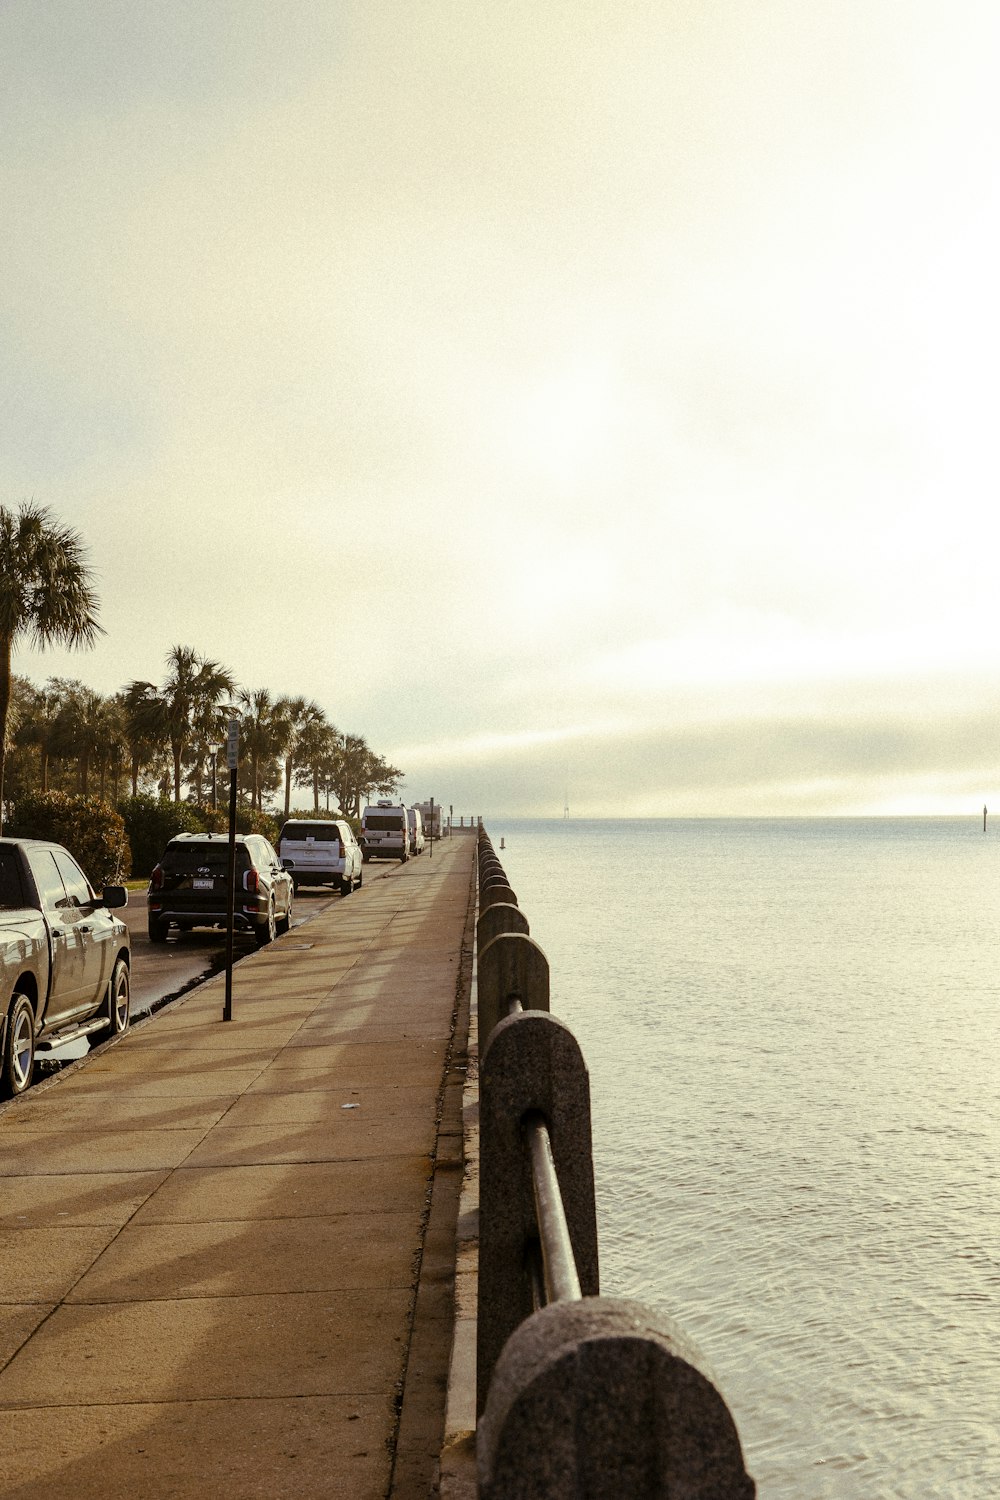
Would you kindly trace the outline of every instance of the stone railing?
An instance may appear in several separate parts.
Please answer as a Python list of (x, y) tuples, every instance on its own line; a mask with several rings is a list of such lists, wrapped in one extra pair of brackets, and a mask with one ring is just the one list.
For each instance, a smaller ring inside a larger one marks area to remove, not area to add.
[(687, 1337), (664, 1316), (633, 1301), (600, 1296), (588, 1072), (574, 1036), (549, 1010), (549, 969), (485, 830), (479, 829), (478, 1003), (480, 1062), (476, 1469), (480, 1500), (620, 1499), (750, 1500), (756, 1489), (745, 1468), (736, 1425), (707, 1367)]

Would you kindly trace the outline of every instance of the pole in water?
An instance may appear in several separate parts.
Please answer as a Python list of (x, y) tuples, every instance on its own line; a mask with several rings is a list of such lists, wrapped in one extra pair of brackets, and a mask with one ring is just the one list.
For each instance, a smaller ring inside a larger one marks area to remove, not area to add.
[(983, 814), (983, 831), (986, 832), (987, 822), (987, 807), (984, 803)]

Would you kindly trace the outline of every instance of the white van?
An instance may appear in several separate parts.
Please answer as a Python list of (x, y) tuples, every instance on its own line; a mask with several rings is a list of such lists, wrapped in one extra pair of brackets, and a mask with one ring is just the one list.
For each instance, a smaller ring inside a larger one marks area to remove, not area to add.
[(364, 862), (374, 858), (394, 859), (404, 862), (409, 858), (409, 829), (406, 806), (402, 804), (394, 804), (388, 800), (381, 800), (376, 804), (365, 808), (362, 815), (361, 846)]
[(425, 846), (425, 840), (421, 812), (416, 806), (411, 806), (406, 809), (409, 828), (409, 855), (417, 855), (423, 851)]
[(281, 829), (278, 844), (278, 853), (282, 866), (291, 874), (295, 891), (302, 885), (337, 885), (345, 896), (362, 883), (363, 877), (361, 852), (347, 821), (301, 819), (287, 821)]

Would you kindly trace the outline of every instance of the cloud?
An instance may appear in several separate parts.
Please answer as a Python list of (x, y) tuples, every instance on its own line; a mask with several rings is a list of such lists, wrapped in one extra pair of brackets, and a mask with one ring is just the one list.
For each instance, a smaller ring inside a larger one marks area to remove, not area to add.
[(997, 794), (995, 711), (946, 721), (928, 721), (906, 716), (858, 716), (835, 722), (801, 718), (725, 721), (698, 726), (580, 730), (530, 744), (517, 734), (492, 744), (461, 743), (401, 752), (411, 795), (430, 794), (464, 814), (559, 817), (566, 802), (573, 816), (657, 817), (843, 815), (974, 811)]
[[(880, 683), (887, 714), (906, 717), (933, 677), (940, 721), (953, 711), (952, 679), (974, 680), (979, 702), (995, 694), (996, 613), (988, 560), (1000, 539), (991, 428), (1000, 215), (992, 191), (994, 12), (976, 0), (957, 21), (939, 0), (916, 0), (903, 30), (888, 0), (824, 7), (772, 0), (655, 8), (592, 0), (503, 7), (230, 3), (139, 7), (116, 0), (17, 1), (0, 12), (10, 86), (0, 93), (6, 237), (0, 313), (0, 495), (9, 503), (31, 494), (81, 528), (93, 548), (109, 635), (89, 658), (22, 654), (19, 671), (85, 675), (104, 691), (156, 673), (170, 644), (183, 640), (228, 663), (243, 682), (310, 696), (386, 752), (455, 743), (509, 782), (496, 737), (518, 736), (533, 806), (563, 798), (562, 740), (577, 733), (594, 806), (609, 744), (641, 795), (665, 800), (660, 743), (686, 765), (683, 735), (745, 719), (849, 725)], [(856, 797), (851, 762), (832, 793), (804, 762), (783, 781), (801, 800)], [(706, 751), (707, 801), (729, 785)], [(766, 783), (747, 756), (748, 796), (762, 800)]]

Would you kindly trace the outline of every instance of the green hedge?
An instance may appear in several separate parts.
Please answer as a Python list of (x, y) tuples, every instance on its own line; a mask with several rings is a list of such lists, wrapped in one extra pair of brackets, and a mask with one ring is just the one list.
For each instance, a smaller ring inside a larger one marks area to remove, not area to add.
[[(19, 797), (4, 829), (10, 836), (48, 839), (64, 845), (75, 856), (95, 885), (121, 882), (131, 876), (148, 877), (170, 839), (181, 832), (228, 832), (228, 809), (173, 802), (143, 794), (121, 801), (117, 811), (104, 800), (71, 796), (61, 792), (27, 793)], [(261, 834), (276, 845), (282, 821), (270, 814), (237, 807), (237, 832)]]
[(170, 838), (181, 832), (200, 832), (205, 830), (205, 823), (198, 809), (187, 803), (177, 803), (143, 794), (120, 802), (120, 809), (131, 848), (132, 870), (138, 876), (149, 876)]
[[(132, 869), (137, 876), (148, 876), (171, 838), (180, 833), (228, 833), (228, 808), (213, 808), (186, 802), (177, 803), (144, 794), (121, 802), (120, 807), (132, 853)], [(237, 808), (237, 831), (261, 833), (274, 844), (277, 839), (279, 825), (273, 816), (243, 808)]]
[(125, 881), (131, 872), (130, 845), (123, 819), (109, 803), (96, 798), (86, 799), (61, 792), (26, 793), (17, 799), (12, 817), (4, 829), (10, 836), (51, 840), (65, 846), (78, 861), (95, 887)]
[[(276, 846), (281, 824), (281, 820), (265, 812), (238, 808), (237, 813), (237, 831), (243, 833), (255, 833), (260, 834)], [(224, 830), (228, 831), (228, 821), (226, 821)]]

